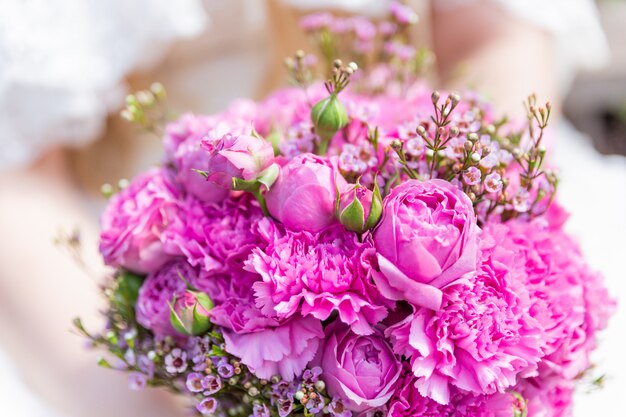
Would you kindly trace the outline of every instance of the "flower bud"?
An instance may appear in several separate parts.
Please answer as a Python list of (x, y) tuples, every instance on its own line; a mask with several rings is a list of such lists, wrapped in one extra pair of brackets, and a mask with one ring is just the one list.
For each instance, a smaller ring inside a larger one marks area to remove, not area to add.
[[(315, 127), (316, 132), (327, 145), (336, 133), (347, 125), (348, 121), (348, 116), (347, 111), (343, 104), (337, 98), (336, 93), (319, 101), (313, 108), (311, 112), (311, 119)], [(320, 153), (325, 154), (327, 149), (322, 149)]]
[(119, 273), (116, 280), (117, 285), (113, 293), (113, 298), (112, 303), (117, 311), (121, 314), (124, 319), (129, 319), (134, 317), (134, 308), (137, 301), (139, 290), (143, 282), (143, 278), (128, 272), (124, 271)]
[(214, 304), (206, 293), (188, 290), (180, 297), (174, 297), (170, 305), (170, 321), (173, 327), (179, 332), (185, 335), (192, 336), (202, 335), (208, 331), (210, 327), (209, 311), (213, 308)]
[(360, 234), (374, 227), (380, 219), (382, 212), (382, 198), (376, 185), (374, 192), (358, 184), (347, 187), (341, 194), (339, 198), (338, 211), (338, 217), (340, 222), (346, 229)]

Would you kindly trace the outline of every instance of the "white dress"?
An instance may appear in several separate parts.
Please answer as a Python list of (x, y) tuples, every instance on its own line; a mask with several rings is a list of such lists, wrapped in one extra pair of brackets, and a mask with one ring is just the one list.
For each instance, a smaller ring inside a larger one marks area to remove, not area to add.
[(26, 165), (55, 144), (79, 145), (96, 138), (101, 134), (107, 114), (123, 105), (125, 93), (124, 77), (130, 72), (150, 65), (160, 58), (170, 43), (177, 39), (196, 35), (204, 26), (207, 20), (200, 0), (2, 0), (0, 4), (0, 145), (0, 169)]
[[(58, 144), (76, 146), (86, 143), (100, 135), (109, 112), (117, 110), (123, 105), (125, 93), (124, 77), (130, 72), (155, 63), (165, 51), (167, 45), (178, 39), (193, 36), (203, 29), (207, 21), (201, 0), (1, 0), (0, 5), (0, 170), (26, 166), (46, 150)], [(37, 397), (20, 375), (0, 343), (0, 415), (26, 417), (62, 417), (57, 411)]]

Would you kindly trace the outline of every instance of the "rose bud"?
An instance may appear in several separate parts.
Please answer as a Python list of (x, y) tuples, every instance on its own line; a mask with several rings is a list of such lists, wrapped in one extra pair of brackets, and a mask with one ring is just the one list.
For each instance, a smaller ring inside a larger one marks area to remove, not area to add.
[(319, 101), (313, 108), (311, 112), (311, 119), (315, 127), (316, 133), (320, 136), (321, 140), (318, 153), (322, 155), (326, 154), (328, 145), (336, 133), (347, 125), (348, 121), (348, 116), (347, 111), (343, 104), (338, 99), (336, 93)]
[(194, 336), (202, 335), (208, 331), (211, 325), (209, 317), (209, 311), (213, 308), (214, 304), (206, 293), (188, 290), (180, 297), (174, 296), (170, 306), (170, 321), (175, 330), (185, 335)]
[(290, 229), (294, 231), (305, 231), (316, 233), (335, 222), (335, 210), (337, 189), (341, 189), (346, 186), (346, 181), (339, 173), (333, 160), (311, 154), (302, 154), (297, 156), (281, 168), (277, 179), (270, 190), (265, 195), (267, 206), (271, 215)]
[(378, 222), (382, 214), (382, 200), (377, 185), (374, 192), (359, 184), (349, 186), (340, 194), (337, 217), (343, 226), (348, 230), (361, 234), (368, 230), (372, 229)]
[(232, 188), (233, 178), (242, 179), (247, 181), (254, 180), (274, 162), (274, 151), (271, 143), (260, 137), (253, 135), (236, 135), (227, 134), (219, 139), (209, 138), (202, 140), (202, 148), (210, 153), (208, 168), (205, 174), (208, 180), (229, 189)]

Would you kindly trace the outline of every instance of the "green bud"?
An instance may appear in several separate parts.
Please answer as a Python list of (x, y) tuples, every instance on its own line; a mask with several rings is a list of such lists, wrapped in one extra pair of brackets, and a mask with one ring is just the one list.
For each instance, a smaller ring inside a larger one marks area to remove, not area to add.
[(382, 212), (382, 200), (377, 184), (373, 192), (358, 184), (340, 195), (338, 206), (338, 217), (340, 222), (348, 230), (361, 234), (375, 226), (381, 218)]
[(326, 154), (328, 143), (338, 131), (346, 126), (348, 122), (348, 118), (347, 111), (343, 104), (337, 98), (336, 94), (331, 94), (330, 96), (323, 99), (314, 106), (311, 113), (311, 119), (315, 127), (316, 132), (320, 137), (322, 142), (320, 145), (319, 154)]
[(202, 292), (188, 290), (183, 296), (178, 298), (175, 296), (169, 305), (170, 309), (170, 321), (175, 330), (182, 334), (190, 336), (198, 336), (207, 333), (211, 326), (209, 315), (209, 311), (213, 308), (214, 304), (208, 295)]

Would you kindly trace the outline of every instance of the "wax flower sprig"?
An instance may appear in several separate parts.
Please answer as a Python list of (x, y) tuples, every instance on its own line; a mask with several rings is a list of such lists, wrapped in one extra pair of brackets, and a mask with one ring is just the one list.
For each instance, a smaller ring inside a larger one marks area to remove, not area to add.
[(166, 90), (161, 83), (153, 83), (149, 89), (141, 90), (133, 94), (129, 94), (126, 98), (126, 106), (121, 112), (122, 118), (126, 120), (137, 124), (147, 131), (160, 136), (164, 133), (163, 128), (164, 124), (168, 121), (168, 115), (165, 103), (167, 96)]

